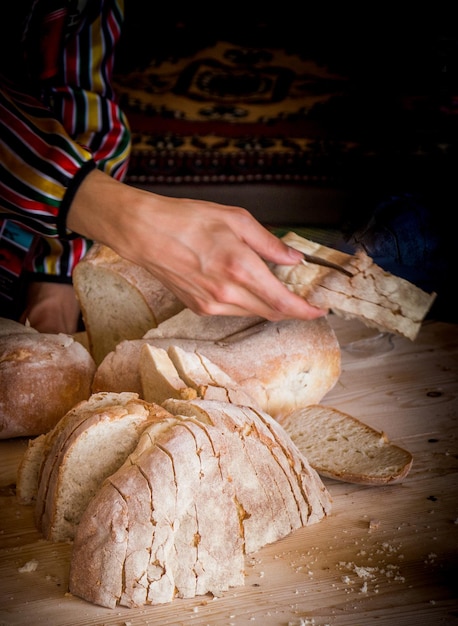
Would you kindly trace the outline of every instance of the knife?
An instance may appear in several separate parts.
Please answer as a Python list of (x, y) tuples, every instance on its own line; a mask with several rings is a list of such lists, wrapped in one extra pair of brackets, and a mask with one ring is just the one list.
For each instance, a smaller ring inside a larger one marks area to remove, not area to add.
[(337, 270), (342, 273), (349, 277), (353, 277), (353, 275), (350, 271), (335, 263), (324, 258), (308, 254), (301, 251), (303, 255), (302, 263), (305, 265), (309, 263), (326, 267)]

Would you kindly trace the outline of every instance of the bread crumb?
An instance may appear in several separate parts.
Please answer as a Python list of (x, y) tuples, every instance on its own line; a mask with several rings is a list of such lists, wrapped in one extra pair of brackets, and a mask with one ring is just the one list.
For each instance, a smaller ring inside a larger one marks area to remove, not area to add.
[(38, 567), (38, 562), (36, 559), (32, 559), (24, 564), (22, 567), (18, 568), (18, 572), (21, 573), (27, 573), (36, 571)]
[(369, 522), (369, 530), (375, 530), (379, 528), (380, 524), (380, 520), (376, 519), (371, 519)]

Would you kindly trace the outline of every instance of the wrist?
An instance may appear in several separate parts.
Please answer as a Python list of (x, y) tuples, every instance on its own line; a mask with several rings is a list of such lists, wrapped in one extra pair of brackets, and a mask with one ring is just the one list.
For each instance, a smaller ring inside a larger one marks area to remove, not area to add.
[(105, 243), (110, 224), (116, 220), (116, 208), (119, 203), (120, 189), (123, 185), (102, 171), (95, 169), (87, 174), (80, 183), (69, 207), (67, 215), (67, 228), (89, 239)]
[(81, 167), (71, 181), (63, 198), (59, 213), (57, 224), (59, 235), (61, 238), (65, 238), (70, 235), (67, 224), (68, 213), (80, 186), (88, 175), (97, 167), (94, 161), (90, 160)]

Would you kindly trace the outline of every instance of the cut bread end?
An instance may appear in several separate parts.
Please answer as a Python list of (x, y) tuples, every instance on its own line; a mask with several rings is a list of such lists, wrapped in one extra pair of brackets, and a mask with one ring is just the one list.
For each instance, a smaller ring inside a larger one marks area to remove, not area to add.
[(321, 405), (311, 405), (295, 411), (288, 416), (283, 426), (299, 449), (318, 473), (323, 476), (341, 481), (360, 484), (383, 485), (399, 482), (405, 478), (411, 469), (413, 458), (410, 452), (390, 442), (385, 433), (376, 430), (357, 419), (337, 409)]

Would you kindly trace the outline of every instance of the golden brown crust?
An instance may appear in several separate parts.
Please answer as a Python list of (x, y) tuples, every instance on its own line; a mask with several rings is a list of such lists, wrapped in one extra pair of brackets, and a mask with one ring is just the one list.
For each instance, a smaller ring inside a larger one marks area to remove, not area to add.
[(233, 335), (225, 341), (209, 341), (173, 338), (147, 339), (123, 342), (107, 356), (99, 367), (94, 378), (93, 391), (116, 391), (127, 390), (142, 394), (139, 370), (139, 360), (141, 347), (147, 343), (167, 350), (173, 344), (189, 352), (199, 352), (230, 376), (263, 410), (280, 420), (295, 408), (320, 401), (335, 385), (340, 375), (341, 359), (340, 345), (326, 317), (311, 321), (288, 320), (280, 322), (263, 322), (237, 335)]
[(23, 436), (34, 436), (48, 432), (74, 405), (90, 396), (93, 377), (96, 369), (95, 363), (87, 350), (70, 336), (61, 334), (26, 333), (0, 336), (0, 439)]
[(110, 476), (89, 504), (76, 531), (70, 571), (70, 592), (92, 602), (113, 608), (118, 604), (129, 607), (170, 602), (176, 597), (188, 598), (209, 593), (218, 595), (232, 586), (244, 585), (244, 555), (287, 535), (295, 529), (318, 522), (330, 512), (330, 496), (317, 474), (308, 464), (287, 434), (270, 416), (223, 402), (169, 400), (164, 407), (176, 416), (164, 430), (152, 425), (150, 433), (151, 445), (140, 444), (140, 452), (135, 451), (118, 471)]

